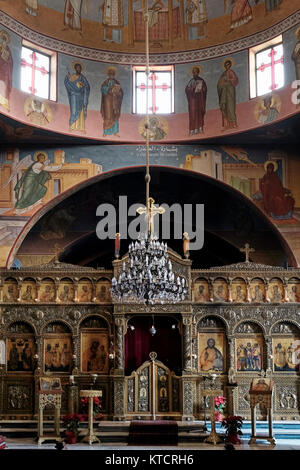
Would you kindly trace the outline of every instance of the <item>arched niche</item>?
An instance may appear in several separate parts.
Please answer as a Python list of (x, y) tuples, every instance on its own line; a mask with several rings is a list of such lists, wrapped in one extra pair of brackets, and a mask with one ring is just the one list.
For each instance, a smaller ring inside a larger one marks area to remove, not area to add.
[(199, 321), (197, 325), (197, 342), (198, 372), (204, 373), (208, 373), (213, 371), (219, 373), (225, 373), (228, 365), (226, 364), (227, 350), (226, 326), (222, 319), (213, 315), (211, 316), (206, 316)]
[(43, 278), (41, 282), (40, 287), (39, 298), (40, 302), (54, 302), (56, 298), (56, 292), (54, 280), (50, 278)]
[(32, 373), (34, 369), (34, 356), (36, 352), (35, 336), (33, 327), (28, 322), (18, 321), (10, 324), (7, 329), (6, 346), (7, 372), (10, 373)]
[(269, 283), (268, 286), (268, 299), (272, 302), (282, 302), (284, 299), (284, 288), (282, 280), (278, 278), (272, 278)]
[[(125, 335), (125, 374), (129, 375), (146, 361), (149, 360), (149, 353), (153, 351), (157, 353), (157, 360), (161, 361), (166, 366), (177, 375), (181, 375), (182, 371), (182, 338), (178, 326), (179, 322), (175, 315), (161, 316), (157, 315), (153, 317), (149, 315), (131, 317), (127, 324), (127, 331)], [(153, 335), (151, 334), (150, 329), (153, 324), (157, 332)]]
[(96, 315), (92, 315), (83, 319), (83, 320), (80, 324), (80, 371), (83, 373), (88, 373), (107, 374), (109, 371), (109, 355), (111, 347), (109, 335), (108, 323), (103, 317)]
[(71, 372), (72, 364), (72, 355), (73, 351), (72, 344), (72, 337), (70, 328), (66, 323), (59, 321), (48, 322), (43, 331), (43, 368), (44, 372), (56, 374), (69, 373)]
[(111, 303), (111, 294), (110, 296), (111, 281), (107, 278), (105, 277), (101, 277), (103, 278), (98, 279), (96, 283), (95, 300), (96, 302), (101, 303)]
[(36, 281), (32, 278), (27, 277), (23, 281), (21, 287), (20, 298), (21, 302), (34, 302), (37, 298), (37, 288)]
[(66, 303), (73, 302), (75, 293), (74, 284), (72, 280), (72, 279), (66, 277), (61, 279), (59, 284), (58, 291), (58, 298), (59, 302), (64, 303)]
[(84, 303), (93, 301), (92, 300), (92, 298), (93, 288), (91, 280), (87, 278), (82, 278), (79, 280), (78, 287), (78, 302)]
[(289, 279), (287, 289), (287, 300), (290, 302), (300, 302), (300, 279), (295, 277)]
[(282, 321), (284, 322), (278, 322), (273, 326), (271, 331), (272, 335), (272, 344), (273, 366), (273, 371), (281, 373), (299, 373), (300, 369), (299, 365), (300, 363), (300, 330), (298, 326), (290, 322)]
[(256, 303), (264, 302), (266, 298), (266, 293), (265, 284), (262, 278), (253, 278), (250, 283), (250, 293), (249, 295), (251, 302), (258, 302)]
[(229, 292), (228, 285), (225, 279), (221, 277), (217, 277), (213, 282), (213, 297), (215, 302), (227, 302), (229, 299)]
[(265, 368), (266, 360), (266, 348), (262, 329), (260, 325), (254, 322), (247, 321), (238, 324), (235, 330), (235, 368), (237, 373), (256, 373), (260, 372)]
[(16, 302), (18, 298), (18, 284), (15, 278), (6, 278), (4, 282), (3, 289), (3, 301), (6, 302)]
[(238, 278), (233, 279), (231, 286), (231, 297), (233, 302), (246, 302), (247, 300), (247, 286), (245, 280), (241, 278), (237, 277)]
[(193, 300), (196, 302), (205, 303), (210, 301), (210, 294), (208, 281), (204, 278), (198, 278), (194, 281), (193, 292)]

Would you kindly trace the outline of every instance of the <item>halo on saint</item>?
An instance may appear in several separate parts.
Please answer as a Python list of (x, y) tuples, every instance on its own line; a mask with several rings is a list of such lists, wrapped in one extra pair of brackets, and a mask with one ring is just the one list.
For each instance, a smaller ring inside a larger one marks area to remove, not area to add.
[(233, 67), (235, 63), (234, 59), (232, 57), (228, 57), (224, 59), (222, 63), (222, 66), (225, 70), (225, 66), (226, 62), (231, 62), (231, 67)]
[(267, 168), (269, 164), (272, 164), (273, 166), (273, 171), (276, 172), (278, 168), (278, 166), (277, 162), (272, 160), (269, 160), (264, 163), (264, 168), (267, 173)]
[(11, 42), (10, 41), (10, 37), (9, 33), (4, 30), (1, 30), (0, 33), (0, 38), (6, 42), (7, 43)]
[(77, 60), (74, 60), (72, 63), (72, 67), (75, 71), (75, 65), (78, 64), (81, 66), (81, 70), (83, 73), (84, 69), (84, 65), (81, 61)]
[(200, 65), (196, 64), (194, 65), (190, 68), (190, 72), (189, 70), (191, 76), (193, 75), (193, 71), (195, 68), (199, 70), (199, 75), (201, 74), (203, 69)]
[(300, 40), (300, 28), (299, 26), (295, 32), (295, 37)]
[(117, 76), (118, 72), (117, 68), (114, 66), (111, 65), (105, 68), (105, 74), (108, 75), (109, 73), (109, 71), (113, 71), (115, 76)]
[[(48, 157), (47, 153), (42, 151), (39, 151), (34, 154), (34, 160), (37, 161), (45, 162), (48, 158)], [(43, 156), (43, 159), (38, 160), (38, 156), (41, 155)]]

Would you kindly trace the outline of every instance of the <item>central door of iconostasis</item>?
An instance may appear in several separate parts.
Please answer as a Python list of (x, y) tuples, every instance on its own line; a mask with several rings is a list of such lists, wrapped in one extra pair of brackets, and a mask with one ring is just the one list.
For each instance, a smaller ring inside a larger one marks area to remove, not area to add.
[(170, 316), (137, 316), (130, 319), (125, 337), (126, 413), (128, 418), (140, 417), (144, 419), (159, 419), (163, 417), (172, 417), (177, 420), (180, 416), (182, 408), (181, 397), (182, 351), (182, 340), (178, 325), (178, 319)]

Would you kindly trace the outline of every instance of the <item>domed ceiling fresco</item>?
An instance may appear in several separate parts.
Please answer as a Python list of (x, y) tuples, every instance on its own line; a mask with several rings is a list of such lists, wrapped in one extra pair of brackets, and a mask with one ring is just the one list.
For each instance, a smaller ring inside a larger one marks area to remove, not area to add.
[[(191, 50), (227, 43), (266, 30), (296, 12), (299, 5), (299, 0), (149, 0), (148, 5), (151, 13), (150, 26), (150, 44), (152, 52), (169, 52)], [(144, 0), (21, 0), (7, 1), (1, 0), (0, 5), (1, 10), (35, 31), (71, 43), (103, 50), (134, 52), (143, 52), (145, 32), (143, 17)]]

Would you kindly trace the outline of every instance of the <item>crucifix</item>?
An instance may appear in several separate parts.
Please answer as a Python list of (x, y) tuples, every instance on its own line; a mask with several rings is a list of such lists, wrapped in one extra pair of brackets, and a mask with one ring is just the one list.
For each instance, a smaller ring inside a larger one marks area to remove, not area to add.
[(137, 209), (137, 213), (141, 215), (142, 214), (146, 214), (146, 216), (148, 224), (148, 231), (153, 237), (154, 233), (154, 216), (158, 214), (163, 214), (166, 210), (162, 207), (156, 207), (154, 204), (155, 200), (151, 197), (149, 197), (147, 202), (147, 206), (146, 208), (140, 207)]
[(249, 261), (249, 255), (250, 253), (255, 251), (255, 249), (254, 248), (250, 248), (250, 245), (247, 243), (246, 243), (244, 248), (240, 248), (240, 251), (244, 253), (245, 253), (246, 258), (245, 261), (246, 262), (248, 263)]

